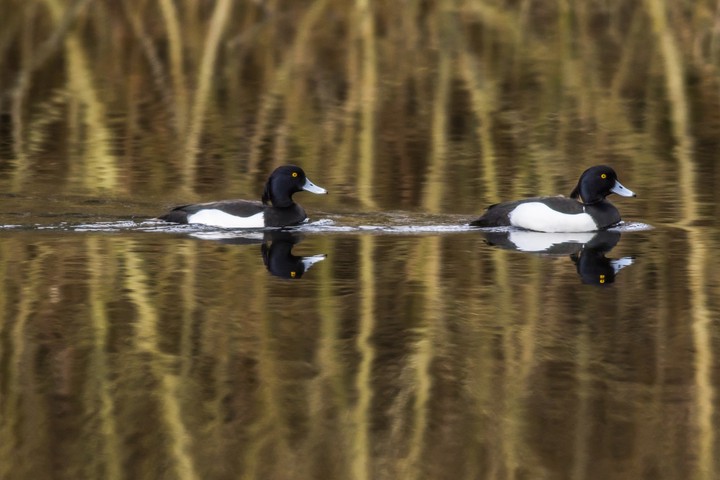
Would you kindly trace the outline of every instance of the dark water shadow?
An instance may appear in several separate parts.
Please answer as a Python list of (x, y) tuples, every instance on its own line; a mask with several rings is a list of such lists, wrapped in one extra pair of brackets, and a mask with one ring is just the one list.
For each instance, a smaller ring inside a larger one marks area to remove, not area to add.
[(620, 242), (621, 232), (612, 230), (608, 231), (572, 233), (548, 233), (523, 230), (507, 230), (503, 231), (483, 231), (487, 243), (492, 246), (543, 256), (568, 256), (574, 264), (583, 284), (602, 286), (614, 283), (617, 275), (622, 269), (634, 264), (634, 258), (629, 256), (618, 258), (609, 258), (605, 256)]

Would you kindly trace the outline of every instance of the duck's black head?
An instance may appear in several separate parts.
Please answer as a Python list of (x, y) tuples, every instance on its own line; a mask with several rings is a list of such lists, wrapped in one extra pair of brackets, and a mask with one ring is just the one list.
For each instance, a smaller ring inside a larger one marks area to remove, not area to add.
[(293, 205), (292, 194), (303, 190), (318, 194), (327, 194), (326, 190), (312, 183), (306, 176), (305, 172), (299, 167), (292, 165), (286, 165), (277, 168), (268, 178), (262, 198), (263, 204), (271, 203), (275, 207), (284, 208)]
[(584, 204), (589, 205), (603, 201), (606, 197), (612, 193), (627, 197), (632, 197), (636, 196), (634, 192), (626, 188), (617, 180), (617, 176), (614, 170), (607, 166), (602, 165), (589, 168), (582, 174), (577, 185), (570, 194), (571, 198), (578, 199)]

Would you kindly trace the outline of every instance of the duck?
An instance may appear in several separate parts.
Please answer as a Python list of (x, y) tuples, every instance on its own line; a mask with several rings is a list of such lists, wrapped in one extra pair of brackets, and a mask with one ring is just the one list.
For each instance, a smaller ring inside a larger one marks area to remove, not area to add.
[(535, 197), (495, 204), (488, 207), (481, 217), (471, 222), (469, 226), (480, 227), (496, 227), (511, 226), (534, 231), (555, 233), (564, 232), (587, 232), (603, 230), (618, 225), (622, 219), (616, 207), (606, 200), (607, 196), (613, 193), (625, 197), (636, 197), (635, 193), (621, 184), (616, 173), (610, 166), (598, 165), (586, 169), (581, 175), (577, 184), (568, 197), (562, 196)]
[(327, 254), (318, 254), (310, 256), (295, 256), (292, 251), (294, 246), (302, 240), (302, 237), (288, 231), (278, 230), (280, 231), (271, 231), (265, 235), (261, 248), (262, 257), (266, 269), (273, 275), (281, 278), (292, 279), (300, 279), (313, 265), (326, 259)]
[(293, 194), (302, 191), (318, 194), (328, 194), (327, 190), (311, 182), (302, 168), (295, 165), (286, 165), (276, 168), (268, 178), (260, 201), (242, 200), (225, 200), (205, 203), (181, 205), (158, 217), (162, 221), (181, 224), (197, 224), (225, 228), (258, 228), (295, 226), (308, 220), (305, 210), (292, 199)]
[(605, 256), (619, 243), (621, 236), (621, 232), (617, 230), (602, 230), (594, 232), (562, 232), (553, 233), (514, 229), (505, 230), (492, 229), (483, 231), (487, 243), (491, 246), (546, 257), (569, 257), (572, 261), (583, 284), (603, 286), (613, 284), (619, 271), (634, 264), (634, 257), (610, 258)]

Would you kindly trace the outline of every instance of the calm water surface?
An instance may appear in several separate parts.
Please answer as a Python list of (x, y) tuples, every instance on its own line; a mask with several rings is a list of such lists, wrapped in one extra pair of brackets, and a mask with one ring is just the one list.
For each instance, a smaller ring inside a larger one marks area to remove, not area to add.
[[(720, 83), (716, 1), (564, 2), (426, 1), (391, 2), (318, 0), (261, 2), (0, 0), (0, 479), (370, 479), (720, 479), (720, 156)], [(481, 231), (465, 226), (488, 205), (509, 198), (570, 192), (585, 167), (609, 163), (638, 199), (611, 197), (627, 223), (601, 235), (546, 235), (515, 231)], [(164, 225), (150, 219), (177, 203), (259, 197), (269, 171), (284, 163), (298, 163), (329, 196), (297, 195), (312, 221), (292, 231), (244, 232)]]

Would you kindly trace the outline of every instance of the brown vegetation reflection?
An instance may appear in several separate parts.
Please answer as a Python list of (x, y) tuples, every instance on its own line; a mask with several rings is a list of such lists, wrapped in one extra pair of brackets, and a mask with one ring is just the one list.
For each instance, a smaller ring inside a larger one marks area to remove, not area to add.
[(612, 163), (638, 192), (651, 192), (659, 185), (679, 185), (681, 195), (657, 204), (667, 221), (691, 222), (700, 214), (695, 200), (705, 185), (701, 176), (707, 168), (695, 154), (717, 150), (718, 76), (716, 2), (540, 2), (524, 1), (506, 5), (491, 1), (377, 2), (359, 0), (351, 4), (329, 0), (278, 2), (121, 1), (51, 0), (28, 2), (2, 0), (0, 51), (0, 110), (11, 161), (5, 168), (13, 191), (29, 187), (37, 170), (47, 170), (70, 187), (137, 195), (162, 192), (179, 196), (190, 192), (251, 191), (275, 164), (299, 162), (310, 172), (320, 172), (339, 195), (364, 207), (420, 207), (432, 211), (474, 212), (496, 200), (524, 194), (565, 192), (578, 173), (592, 163)]
[[(582, 478), (713, 478), (717, 472), (717, 336), (708, 333), (720, 304), (705, 294), (666, 296), (686, 288), (685, 277), (657, 256), (644, 259), (655, 267), (623, 271), (625, 282), (663, 284), (639, 305), (629, 288), (609, 288), (599, 297), (594, 288), (572, 290), (577, 281), (567, 258), (555, 261), (489, 248), (469, 257), (466, 252), (477, 246), (477, 235), (398, 238), (368, 235), (317, 239), (313, 249), (326, 251), (336, 262), (316, 267), (301, 280), (309, 288), (297, 290), (299, 282), (276, 279), (265, 272), (257, 245), (229, 245), (185, 239), (148, 243), (146, 236), (34, 236), (23, 233), (2, 238), (3, 315), (0, 321), (2, 380), (0, 387), (0, 475), (4, 478), (453, 478), (575, 477)], [(689, 248), (693, 239), (679, 231), (671, 248)], [(520, 259), (509, 273), (502, 267), (510, 254)], [(508, 274), (526, 281), (506, 289)], [(646, 240), (660, 244), (669, 237)]]
[[(257, 267), (258, 251), (179, 239), (149, 245), (130, 236), (34, 237), (4, 233), (0, 245), (0, 478), (614, 478), (714, 478), (719, 474), (717, 332), (719, 251), (720, 28), (716, 1), (373, 1), (307, 0), (252, 2), (181, 0), (0, 0), (0, 183), (4, 194), (38, 191), (171, 200), (254, 192), (274, 165), (295, 162), (335, 194), (325, 200), (328, 209), (406, 209), (474, 215), (491, 202), (528, 194), (566, 192), (589, 164), (611, 163), (640, 198), (622, 207), (623, 215), (672, 228), (673, 235), (651, 237), (645, 278), (627, 269), (626, 280), (653, 287), (642, 304), (622, 289), (608, 289), (609, 301), (580, 289), (575, 300), (559, 297), (578, 281), (565, 275), (566, 266), (532, 257), (510, 263), (508, 252), (486, 248), (467, 259), (476, 239), (429, 237), (398, 243), (374, 236), (321, 239), (330, 258), (355, 258), (314, 268), (311, 293), (301, 297)], [(688, 264), (670, 264), (664, 251), (688, 251)]]

